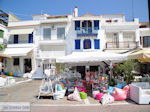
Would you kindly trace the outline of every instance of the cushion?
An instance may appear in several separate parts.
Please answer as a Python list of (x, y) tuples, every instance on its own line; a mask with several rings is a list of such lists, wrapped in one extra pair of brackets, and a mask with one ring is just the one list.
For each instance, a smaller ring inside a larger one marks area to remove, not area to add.
[(83, 92), (80, 92), (80, 95), (81, 99), (87, 99), (87, 93)]
[(13, 73), (9, 73), (9, 76), (13, 76)]
[(121, 83), (119, 83), (115, 86), (118, 88), (122, 89), (123, 88), (123, 84)]
[(101, 92), (97, 91), (93, 91), (92, 95), (94, 99), (95, 97), (96, 99), (96, 95)]
[(75, 101), (82, 101), (80, 97), (79, 92), (77, 88), (75, 88), (74, 93), (73, 93), (69, 95), (68, 96), (68, 100)]
[(114, 87), (110, 86), (108, 88), (109, 93), (112, 94), (114, 90)]
[(57, 91), (62, 91), (63, 89), (61, 85), (62, 84), (57, 84)]
[(102, 93), (98, 93), (96, 96), (96, 100), (101, 100), (101, 99), (104, 94)]
[(108, 94), (104, 94), (101, 99), (100, 102), (103, 104), (107, 104), (115, 102), (114, 101), (114, 97)]
[(114, 99), (119, 101), (127, 99), (127, 92), (125, 90), (117, 88), (115, 88), (113, 94), (111, 95), (115, 98)]

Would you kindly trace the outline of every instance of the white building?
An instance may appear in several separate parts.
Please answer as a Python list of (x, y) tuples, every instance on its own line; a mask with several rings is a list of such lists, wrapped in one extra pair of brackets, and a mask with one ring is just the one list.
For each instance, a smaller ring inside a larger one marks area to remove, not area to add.
[(5, 71), (20, 74), (33, 71), (33, 72), (37, 72), (41, 74), (43, 73), (43, 68), (49, 67), (51, 63), (55, 62), (56, 58), (58, 57), (65, 56), (67, 52), (66, 50), (67, 46), (66, 41), (64, 40), (69, 40), (68, 38), (70, 30), (71, 16), (69, 15), (52, 16), (46, 15), (33, 15), (33, 20), (27, 21), (17, 21), (9, 22), (8, 27), (8, 38), (4, 38), (8, 41), (7, 47), (4, 51), (5, 54), (8, 54), (12, 56), (11, 60), (7, 58)]
[[(140, 24), (138, 19), (134, 19), (134, 21), (129, 21), (129, 22), (125, 20), (125, 16), (120, 14), (118, 15), (104, 15), (96, 16), (89, 13), (82, 16), (78, 16), (78, 8), (75, 8), (72, 15), (63, 15), (53, 16), (45, 14), (43, 15), (33, 15), (33, 20), (27, 21), (23, 21), (9, 22), (8, 27), (8, 39), (6, 35), (5, 39), (9, 40), (8, 41), (8, 45), (4, 52), (4, 53), (12, 56), (14, 58), (7, 59), (6, 64), (7, 65), (5, 71), (10, 72), (21, 74), (32, 71), (42, 74), (44, 69), (50, 66), (54, 61), (55, 63), (56, 58), (70, 54), (77, 51), (80, 52), (89, 51), (102, 50), (108, 52), (122, 53), (136, 48), (140, 46), (140, 35), (144, 35), (147, 31), (146, 29), (142, 30), (139, 28)], [(91, 69), (97, 69), (97, 67), (91, 67)], [(85, 67), (80, 67), (85, 69)]]

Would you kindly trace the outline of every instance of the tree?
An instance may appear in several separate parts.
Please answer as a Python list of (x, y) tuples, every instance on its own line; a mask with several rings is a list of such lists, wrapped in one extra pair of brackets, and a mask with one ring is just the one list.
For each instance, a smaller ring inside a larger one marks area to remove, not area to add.
[(122, 75), (123, 76), (125, 81), (128, 83), (129, 83), (133, 80), (133, 76), (132, 72), (135, 71), (139, 72), (140, 68), (140, 65), (138, 61), (136, 60), (125, 60), (127, 61), (123, 61), (122, 63), (116, 65), (113, 70), (114, 70), (114, 74), (118, 76), (118, 75)]

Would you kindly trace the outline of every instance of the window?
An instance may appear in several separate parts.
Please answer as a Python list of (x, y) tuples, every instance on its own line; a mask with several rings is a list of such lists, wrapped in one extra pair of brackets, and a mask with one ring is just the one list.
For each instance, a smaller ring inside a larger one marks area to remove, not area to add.
[(84, 49), (90, 49), (91, 47), (91, 40), (89, 39), (85, 39), (84, 42)]
[(65, 37), (65, 28), (57, 28), (57, 38), (60, 39), (64, 39)]
[(31, 34), (29, 34), (28, 37), (28, 43), (33, 43), (33, 33)]
[(4, 32), (3, 30), (0, 30), (0, 38), (3, 38)]
[(75, 30), (80, 30), (80, 21), (75, 21)]
[(143, 47), (150, 47), (150, 37), (143, 37)]
[(98, 39), (94, 39), (94, 48), (96, 49), (100, 49), (100, 40)]
[(75, 41), (75, 49), (80, 49), (80, 40), (78, 39), (76, 40)]
[(50, 40), (51, 38), (51, 28), (44, 28), (43, 31), (43, 39), (46, 40)]
[(94, 30), (99, 30), (99, 20), (94, 20)]
[(123, 33), (124, 42), (125, 41), (135, 41), (135, 33)]
[(18, 66), (19, 64), (19, 58), (14, 58), (13, 65), (14, 65)]
[(18, 42), (18, 38), (19, 36), (18, 35), (14, 35), (14, 44), (17, 44)]

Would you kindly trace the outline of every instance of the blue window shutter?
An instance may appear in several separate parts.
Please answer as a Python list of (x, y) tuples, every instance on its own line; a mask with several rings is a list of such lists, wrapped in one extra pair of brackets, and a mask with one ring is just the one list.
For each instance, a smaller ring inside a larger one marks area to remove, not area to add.
[(80, 49), (80, 40), (78, 39), (79, 40), (75, 40), (75, 49)]
[(28, 37), (28, 43), (33, 43), (33, 34), (29, 34)]
[(100, 49), (100, 40), (98, 39), (94, 39), (94, 45), (95, 49)]
[(18, 43), (18, 35), (14, 35), (14, 44)]
[(75, 21), (75, 30), (80, 30), (80, 21)]
[(99, 20), (94, 20), (94, 30), (99, 30)]
[(84, 49), (91, 49), (91, 40), (89, 39), (85, 39), (84, 42)]

